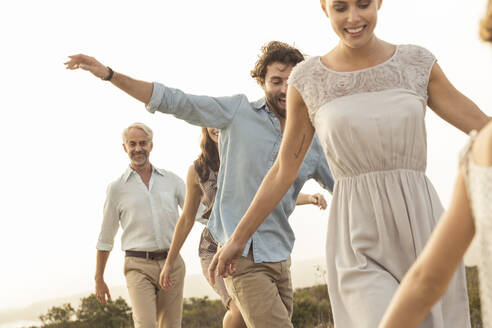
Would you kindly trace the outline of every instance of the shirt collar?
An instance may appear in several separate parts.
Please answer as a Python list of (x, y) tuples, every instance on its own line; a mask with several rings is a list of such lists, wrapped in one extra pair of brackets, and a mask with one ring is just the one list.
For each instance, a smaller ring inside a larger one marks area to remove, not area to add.
[[(123, 181), (126, 182), (127, 182), (131, 175), (137, 173), (129, 166), (128, 166), (123, 175)], [(155, 172), (163, 176), (166, 174), (166, 171), (162, 169), (157, 168), (152, 165), (152, 170), (153, 174)]]
[(160, 169), (153, 166), (153, 171), (161, 175), (161, 176), (165, 176), (166, 172), (164, 169)]
[(134, 170), (129, 166), (128, 166), (124, 173), (122, 177), (123, 178), (123, 182), (127, 182), (129, 178), (134, 172)]
[(267, 104), (266, 101), (265, 97), (263, 97), (258, 100), (252, 103), (253, 104), (253, 108), (257, 111), (264, 110), (270, 115), (276, 116), (270, 109)]
[(266, 101), (265, 97), (263, 97), (252, 103), (254, 109), (256, 109), (258, 111), (262, 109), (269, 111), (266, 105)]

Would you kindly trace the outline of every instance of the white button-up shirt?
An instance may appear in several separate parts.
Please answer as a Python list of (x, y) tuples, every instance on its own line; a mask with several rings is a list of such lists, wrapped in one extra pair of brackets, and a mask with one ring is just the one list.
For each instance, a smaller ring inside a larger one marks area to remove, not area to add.
[(185, 185), (182, 179), (173, 173), (162, 169), (153, 168), (148, 189), (142, 180), (139, 174), (129, 167), (122, 176), (108, 186), (102, 225), (97, 245), (98, 250), (108, 251), (112, 250), (115, 236), (120, 224), (123, 230), (121, 245), (122, 250), (152, 251), (169, 249), (175, 226), (179, 217), (178, 206), (183, 207), (185, 196)]

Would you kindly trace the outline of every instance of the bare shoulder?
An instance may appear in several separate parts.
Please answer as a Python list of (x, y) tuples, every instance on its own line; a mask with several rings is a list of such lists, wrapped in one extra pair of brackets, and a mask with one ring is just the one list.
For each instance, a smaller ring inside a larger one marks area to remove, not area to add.
[(189, 166), (187, 174), (187, 183), (191, 183), (196, 184), (198, 183), (198, 175), (196, 171), (195, 166), (194, 164), (193, 164)]
[(482, 129), (477, 136), (472, 149), (473, 159), (476, 164), (480, 166), (492, 166), (492, 121), (488, 121), (490, 122), (484, 127)]
[[(301, 94), (297, 87), (293, 85), (289, 85), (288, 88), (287, 94), (287, 98), (290, 100), (291, 104), (295, 105), (296, 107), (299, 106), (306, 106)], [(287, 106), (289, 106), (289, 102), (287, 102)]]

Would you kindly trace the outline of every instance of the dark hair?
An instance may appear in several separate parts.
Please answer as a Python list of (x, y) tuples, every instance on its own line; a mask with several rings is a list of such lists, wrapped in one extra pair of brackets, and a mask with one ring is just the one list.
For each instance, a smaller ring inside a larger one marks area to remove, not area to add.
[(202, 128), (202, 135), (200, 145), (202, 151), (198, 157), (194, 162), (195, 169), (202, 183), (208, 180), (210, 171), (216, 172), (219, 170), (220, 162), (217, 145), (211, 138), (208, 133), (207, 128)]
[(267, 70), (267, 66), (275, 62), (279, 62), (285, 64), (290, 64), (294, 66), (298, 63), (304, 60), (303, 54), (297, 49), (285, 43), (277, 41), (271, 41), (265, 45), (261, 49), (261, 53), (253, 69), (250, 74), (256, 80), (258, 84), (263, 85), (265, 81), (265, 78)]
[(480, 25), (480, 36), (483, 41), (492, 42), (492, 0), (489, 0), (488, 3), (486, 12), (485, 17), (481, 20)]

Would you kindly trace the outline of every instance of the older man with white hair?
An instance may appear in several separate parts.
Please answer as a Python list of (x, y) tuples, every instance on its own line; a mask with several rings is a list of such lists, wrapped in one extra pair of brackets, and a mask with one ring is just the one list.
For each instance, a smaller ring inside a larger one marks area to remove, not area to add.
[(178, 206), (182, 208), (185, 196), (185, 185), (181, 178), (171, 172), (154, 167), (148, 159), (153, 147), (153, 134), (151, 129), (142, 123), (134, 123), (123, 131), (123, 147), (130, 159), (130, 164), (122, 176), (108, 186), (102, 225), (97, 245), (97, 258), (95, 279), (96, 287), (96, 295), (99, 301), (104, 304), (111, 299), (108, 287), (104, 280), (104, 273), (109, 253), (112, 249), (115, 235), (120, 224), (123, 230), (120, 246), (125, 253), (124, 271), (133, 312), (133, 317), (136, 328), (173, 327), (181, 327), (185, 265), (181, 257), (177, 259), (172, 275), (176, 287), (166, 292), (159, 285), (159, 275), (164, 265), (171, 242), (175, 226), (179, 217)]

